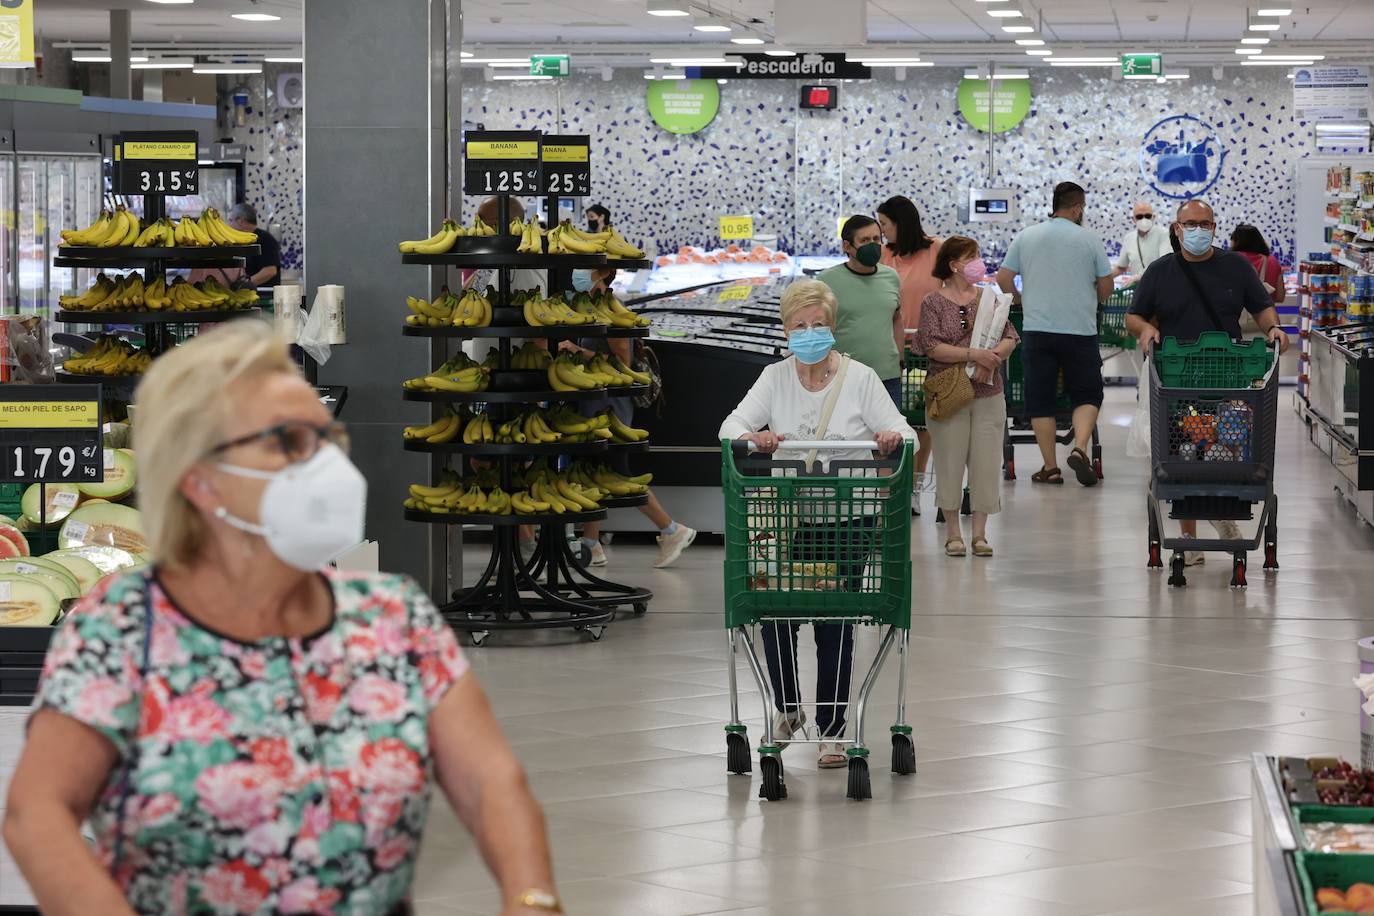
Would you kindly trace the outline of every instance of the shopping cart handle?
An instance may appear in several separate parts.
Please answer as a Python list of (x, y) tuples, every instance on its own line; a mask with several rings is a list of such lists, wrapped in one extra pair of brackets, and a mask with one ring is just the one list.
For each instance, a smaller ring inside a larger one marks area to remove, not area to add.
[[(779, 447), (791, 450), (809, 450), (813, 449), (822, 450), (832, 450), (836, 449), (851, 450), (865, 449), (870, 450), (875, 450), (879, 448), (879, 444), (873, 440), (800, 440), (784, 439)], [(752, 441), (747, 441), (747, 448), (750, 452), (757, 450), (757, 445)]]

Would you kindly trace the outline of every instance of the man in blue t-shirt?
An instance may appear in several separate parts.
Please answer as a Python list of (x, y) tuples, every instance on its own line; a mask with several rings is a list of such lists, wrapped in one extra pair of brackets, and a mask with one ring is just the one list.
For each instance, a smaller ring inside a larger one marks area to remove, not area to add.
[(1098, 480), (1087, 451), (1103, 399), (1103, 387), (1097, 325), (1099, 305), (1108, 299), (1113, 291), (1112, 271), (1100, 238), (1082, 226), (1085, 204), (1085, 190), (1073, 182), (1063, 182), (1054, 187), (1052, 219), (1021, 231), (1012, 242), (998, 272), (997, 281), (1003, 291), (1016, 295), (1015, 279), (1020, 274), (1023, 288), (1018, 299), (1024, 310), (1022, 346), (1026, 406), (1043, 459), (1043, 468), (1031, 476), (1035, 483), (1063, 484), (1063, 476), (1057, 462), (1055, 408), (1058, 383), (1061, 372), (1073, 411), (1074, 446), (1066, 462), (1083, 486), (1095, 486)]

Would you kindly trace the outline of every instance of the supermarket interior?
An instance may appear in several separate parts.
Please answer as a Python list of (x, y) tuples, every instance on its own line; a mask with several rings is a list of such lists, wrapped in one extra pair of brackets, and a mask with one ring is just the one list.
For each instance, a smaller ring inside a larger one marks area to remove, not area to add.
[(1306, 916), (1374, 910), (1374, 0), (467, 0), (0, 0), (0, 913), (218, 913), (981, 916)]

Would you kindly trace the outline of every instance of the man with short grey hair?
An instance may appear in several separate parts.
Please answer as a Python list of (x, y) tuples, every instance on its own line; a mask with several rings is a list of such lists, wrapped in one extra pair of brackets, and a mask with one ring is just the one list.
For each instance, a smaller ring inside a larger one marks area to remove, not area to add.
[(262, 253), (247, 258), (244, 276), (253, 287), (272, 287), (280, 284), (280, 245), (276, 239), (257, 225), (258, 219), (255, 209), (248, 203), (239, 203), (230, 209), (227, 220), (230, 225), (242, 231), (255, 233)]
[(1169, 230), (1156, 222), (1152, 205), (1144, 201), (1138, 201), (1132, 211), (1133, 229), (1122, 238), (1120, 253), (1113, 270), (1114, 277), (1125, 274), (1138, 278), (1153, 262), (1171, 251)]

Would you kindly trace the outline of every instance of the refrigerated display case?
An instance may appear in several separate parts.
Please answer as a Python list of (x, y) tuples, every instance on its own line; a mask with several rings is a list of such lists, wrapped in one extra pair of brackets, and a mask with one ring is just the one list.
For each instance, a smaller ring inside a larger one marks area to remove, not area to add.
[(1308, 402), (1299, 404), (1300, 414), (1307, 420), (1312, 441), (1328, 457), (1337, 473), (1337, 488), (1366, 523), (1374, 525), (1374, 335), (1374, 322), (1356, 322), (1312, 330), (1310, 335), (1311, 375)]
[(52, 267), (63, 228), (88, 225), (98, 219), (103, 197), (102, 161), (98, 154), (24, 151), (0, 158), (0, 180), (5, 188), (13, 189), (4, 224), (11, 233), (2, 256), (7, 259), (4, 313), (50, 316), (60, 295), (76, 292), (94, 282), (93, 270)]

